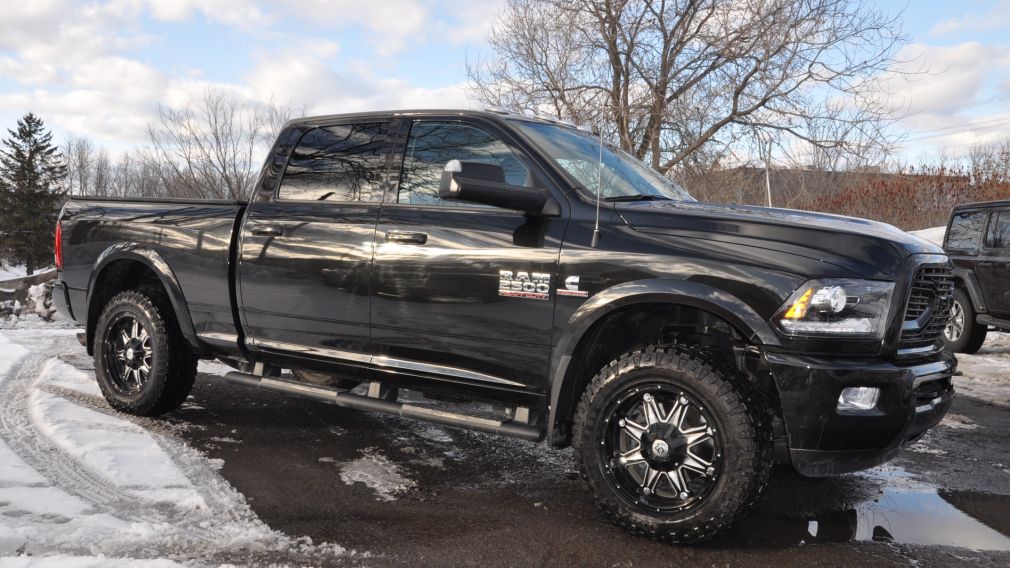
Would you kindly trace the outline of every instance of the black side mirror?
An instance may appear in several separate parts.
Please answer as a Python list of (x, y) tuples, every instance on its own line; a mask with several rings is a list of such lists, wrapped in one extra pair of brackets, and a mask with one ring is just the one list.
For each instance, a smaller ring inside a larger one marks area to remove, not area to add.
[(545, 189), (509, 185), (506, 181), (504, 171), (500, 166), (486, 163), (451, 160), (447, 164), (442, 174), (439, 192), (440, 198), (477, 203), (539, 215), (560, 215), (560, 208)]

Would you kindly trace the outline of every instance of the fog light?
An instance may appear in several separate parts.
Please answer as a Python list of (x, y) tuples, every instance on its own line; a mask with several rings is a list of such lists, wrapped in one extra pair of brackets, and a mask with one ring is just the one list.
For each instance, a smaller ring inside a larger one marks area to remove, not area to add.
[(876, 406), (880, 392), (880, 388), (866, 387), (849, 387), (842, 390), (838, 401), (837, 408), (838, 411), (863, 411), (872, 409)]

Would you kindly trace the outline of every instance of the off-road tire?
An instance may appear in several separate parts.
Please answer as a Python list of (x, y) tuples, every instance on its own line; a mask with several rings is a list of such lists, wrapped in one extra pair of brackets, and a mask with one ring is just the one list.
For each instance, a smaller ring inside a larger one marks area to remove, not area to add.
[(974, 354), (982, 347), (987, 335), (988, 327), (975, 321), (976, 316), (971, 299), (963, 288), (955, 288), (953, 302), (959, 304), (964, 316), (964, 329), (956, 341), (949, 340), (946, 333), (942, 334), (944, 343), (948, 348), (957, 353)]
[[(733, 524), (747, 512), (766, 486), (773, 460), (769, 405), (734, 369), (711, 360), (701, 353), (683, 346), (660, 346), (633, 351), (622, 355), (605, 367), (594, 377), (582, 396), (575, 419), (573, 443), (577, 462), (585, 489), (594, 495), (599, 509), (613, 522), (632, 534), (674, 544), (690, 544), (710, 538)], [(656, 385), (657, 381), (688, 393), (703, 405), (715, 420), (721, 446), (721, 469), (707, 496), (683, 511), (660, 514), (634, 501), (607, 481), (608, 465), (601, 449), (604, 415), (621, 397), (630, 397), (639, 385)]]
[[(197, 372), (198, 358), (181, 334), (171, 313), (163, 314), (156, 303), (149, 296), (137, 291), (126, 291), (118, 294), (108, 301), (97, 321), (93, 339), (94, 357), (97, 380), (103, 395), (111, 406), (119, 411), (142, 416), (157, 416), (177, 409), (186, 399), (192, 389)], [(117, 387), (107, 361), (106, 352), (106, 343), (110, 325), (125, 314), (139, 322), (148, 333), (152, 352), (150, 370), (146, 380), (137, 392), (127, 393)]]

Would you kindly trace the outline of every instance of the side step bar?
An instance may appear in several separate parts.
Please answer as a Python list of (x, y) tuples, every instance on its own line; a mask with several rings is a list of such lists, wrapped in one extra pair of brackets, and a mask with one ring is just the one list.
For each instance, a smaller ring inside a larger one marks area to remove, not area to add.
[[(392, 415), (450, 426), (513, 437), (535, 442), (543, 439), (541, 430), (531, 425), (513, 421), (501, 421), (406, 404), (378, 397), (357, 395), (345, 390), (339, 390), (293, 382), (270, 377), (262, 377), (237, 371), (226, 373), (224, 378), (232, 382), (311, 399), (344, 407)], [(373, 387), (379, 383), (372, 383)]]

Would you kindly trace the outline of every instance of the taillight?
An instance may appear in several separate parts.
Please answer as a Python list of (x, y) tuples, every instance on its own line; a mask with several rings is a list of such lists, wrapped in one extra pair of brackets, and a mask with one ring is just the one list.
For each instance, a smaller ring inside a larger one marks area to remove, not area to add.
[(64, 265), (63, 258), (62, 226), (62, 222), (59, 220), (56, 226), (54, 244), (55, 265), (58, 270), (62, 270)]

